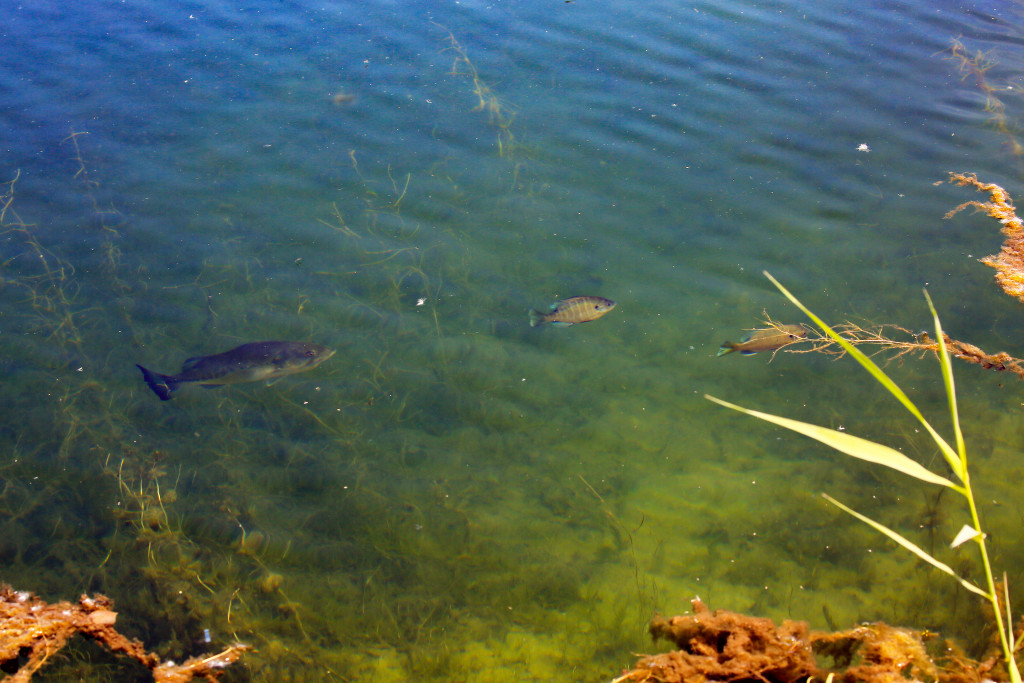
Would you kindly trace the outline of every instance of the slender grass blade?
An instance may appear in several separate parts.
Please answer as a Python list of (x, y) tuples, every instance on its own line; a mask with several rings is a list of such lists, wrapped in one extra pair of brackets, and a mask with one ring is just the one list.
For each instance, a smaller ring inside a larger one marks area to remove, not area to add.
[(958, 457), (956, 463), (949, 463), (962, 482), (966, 480), (966, 449), (958, 417), (958, 409), (956, 399), (954, 378), (949, 355), (946, 348), (944, 335), (938, 315), (933, 303), (926, 289), (924, 294), (934, 321), (937, 342), (939, 346), (939, 358), (948, 401), (957, 449)]
[(718, 404), (805, 435), (848, 455), (869, 462), (886, 466), (923, 481), (949, 487), (960, 492), (962, 488), (950, 480), (934, 473), (895, 449), (846, 433), (795, 420), (748, 409), (721, 400), (706, 394), (705, 398)]
[(882, 533), (929, 564), (953, 577), (967, 589), (987, 599), (991, 599), (990, 595), (980, 588), (957, 575), (953, 569), (932, 556), (915, 544), (896, 532), (846, 506), (827, 494), (821, 493), (822, 497), (836, 506)]

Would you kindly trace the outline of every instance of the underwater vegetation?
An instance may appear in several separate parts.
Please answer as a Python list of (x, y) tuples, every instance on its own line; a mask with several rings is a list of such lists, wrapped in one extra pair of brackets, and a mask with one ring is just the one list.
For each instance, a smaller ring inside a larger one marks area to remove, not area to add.
[(954, 38), (951, 42), (948, 59), (955, 60), (959, 71), (963, 74), (963, 78), (971, 78), (976, 88), (985, 98), (984, 110), (991, 115), (990, 122), (997, 132), (1003, 136), (1012, 155), (1019, 160), (1024, 154), (1024, 147), (1018, 139), (1019, 132), (1009, 120), (1004, 99), (1007, 92), (1013, 92), (1013, 88), (1002, 84), (994, 84), (986, 74), (997, 64), (990, 58), (989, 54), (980, 50), (971, 55), (966, 47), (959, 38)]
[(437, 27), (448, 33), (447, 41), (449, 50), (456, 55), (448, 75), (469, 78), (473, 83), (473, 95), (478, 99), (474, 111), (485, 111), (488, 115), (489, 123), (497, 129), (496, 141), (499, 157), (512, 156), (516, 148), (516, 140), (512, 132), (512, 124), (516, 115), (493, 91), (481, 77), (478, 70), (452, 32), (440, 25), (435, 23)]

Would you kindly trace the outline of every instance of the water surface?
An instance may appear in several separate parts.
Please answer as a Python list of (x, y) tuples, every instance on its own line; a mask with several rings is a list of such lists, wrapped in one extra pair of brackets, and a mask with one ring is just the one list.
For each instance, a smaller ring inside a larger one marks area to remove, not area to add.
[[(947, 496), (716, 407), (703, 393), (883, 440), (941, 472), (936, 450), (853, 363), (812, 353), (715, 357), (718, 347), (764, 319), (802, 320), (760, 274), (768, 269), (828, 320), (922, 328), (930, 321), (920, 290), (927, 286), (952, 336), (1019, 356), (1020, 305), (999, 292), (980, 257), (999, 250), (998, 224), (982, 215), (941, 216), (977, 193), (942, 183), (948, 171), (971, 171), (1016, 193), (1023, 171), (1012, 151), (1021, 111), (1022, 17), (1010, 2), (980, 10), (954, 3), (647, 2), (274, 3), (256, 0), (245, 5), (175, 2), (156, 9), (113, 3), (33, 3), (3, 11), (1, 179), (6, 182), (0, 311), (5, 407), (1, 420), (0, 560), (5, 581), (55, 600), (97, 590), (115, 598), (124, 630), (176, 660), (239, 639), (259, 647), (233, 675), (254, 680), (605, 680), (652, 648), (644, 632), (653, 612), (680, 613), (697, 594), (713, 607), (840, 627), (875, 619), (940, 631), (973, 647), (982, 611), (970, 595), (816, 497), (823, 489), (907, 534), (971, 577), (979, 571), (968, 550), (944, 549), (965, 519)], [(963, 415), (1000, 567), (1017, 577), (1020, 458), (1018, 380), (964, 365), (957, 368)], [(312, 341), (338, 349), (326, 365), (271, 384), (188, 390), (164, 404), (145, 387), (134, 363), (172, 374), (186, 358), (270, 338)], [(571, 295), (609, 296), (619, 305), (600, 321), (563, 329), (529, 327), (527, 312)], [(908, 357), (888, 367), (940, 427), (949, 430), (935, 358)], [(113, 680), (124, 670), (84, 653), (52, 667), (60, 679), (105, 666)]]

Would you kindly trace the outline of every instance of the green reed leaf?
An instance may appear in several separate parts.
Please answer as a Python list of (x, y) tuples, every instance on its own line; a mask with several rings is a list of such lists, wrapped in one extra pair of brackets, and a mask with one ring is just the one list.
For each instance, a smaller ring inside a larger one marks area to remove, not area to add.
[(963, 468), (960, 463), (960, 457), (935, 430), (905, 393), (868, 357), (830, 327), (806, 307), (767, 271), (763, 271), (764, 275), (796, 306), (817, 324), (827, 335), (833, 339), (893, 395), (911, 414), (915, 416), (939, 447), (948, 463), (958, 478), (963, 481)]
[(705, 398), (718, 404), (791, 430), (817, 440), (843, 453), (865, 461), (886, 466), (923, 481), (949, 487), (962, 493), (963, 489), (952, 481), (934, 473), (900, 452), (887, 446), (839, 431), (795, 420), (748, 409), (705, 394)]
[(974, 584), (962, 578), (950, 567), (932, 556), (915, 544), (896, 532), (846, 506), (827, 494), (821, 493), (822, 497), (836, 506), (882, 533), (929, 564), (950, 575), (963, 585), (968, 590), (988, 599), (992, 599), (989, 594)]
[(934, 321), (936, 337), (939, 347), (939, 356), (951, 417), (957, 449), (958, 456), (955, 462), (950, 462), (950, 466), (962, 481), (966, 481), (967, 472), (966, 449), (959, 421), (952, 367), (945, 343), (945, 338), (937, 312), (927, 290), (923, 291)]

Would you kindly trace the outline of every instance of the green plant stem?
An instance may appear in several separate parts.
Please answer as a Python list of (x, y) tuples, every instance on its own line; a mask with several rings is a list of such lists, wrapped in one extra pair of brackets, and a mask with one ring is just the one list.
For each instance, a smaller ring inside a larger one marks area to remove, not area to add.
[[(980, 534), (974, 540), (978, 544), (985, 574), (988, 593), (987, 597), (992, 604), (993, 612), (1003, 651), (1012, 683), (1022, 683), (1020, 672), (1013, 655), (1013, 648), (1010, 641), (1011, 635), (1007, 629), (1012, 629), (1012, 624), (1004, 624), (1002, 617), (1002, 607), (1000, 606), (984, 534)], [(966, 459), (965, 457), (964, 480), (966, 491), (963, 495), (967, 499), (974, 529), (981, 529), (980, 520), (966, 468)]]
[[(939, 357), (950, 409), (960, 467), (960, 474), (964, 489), (959, 491), (967, 500), (974, 531), (982, 528), (970, 481), (967, 459), (967, 452), (959, 420), (954, 379), (949, 355), (946, 348), (945, 339), (937, 312), (928, 293), (923, 291), (934, 321), (939, 348)], [(991, 602), (998, 632), (1012, 683), (1021, 683), (1021, 676), (1013, 655), (1012, 634), (1012, 623), (1004, 624), (984, 534), (980, 532), (974, 539), (978, 545), (986, 578), (988, 594), (987, 599)]]

